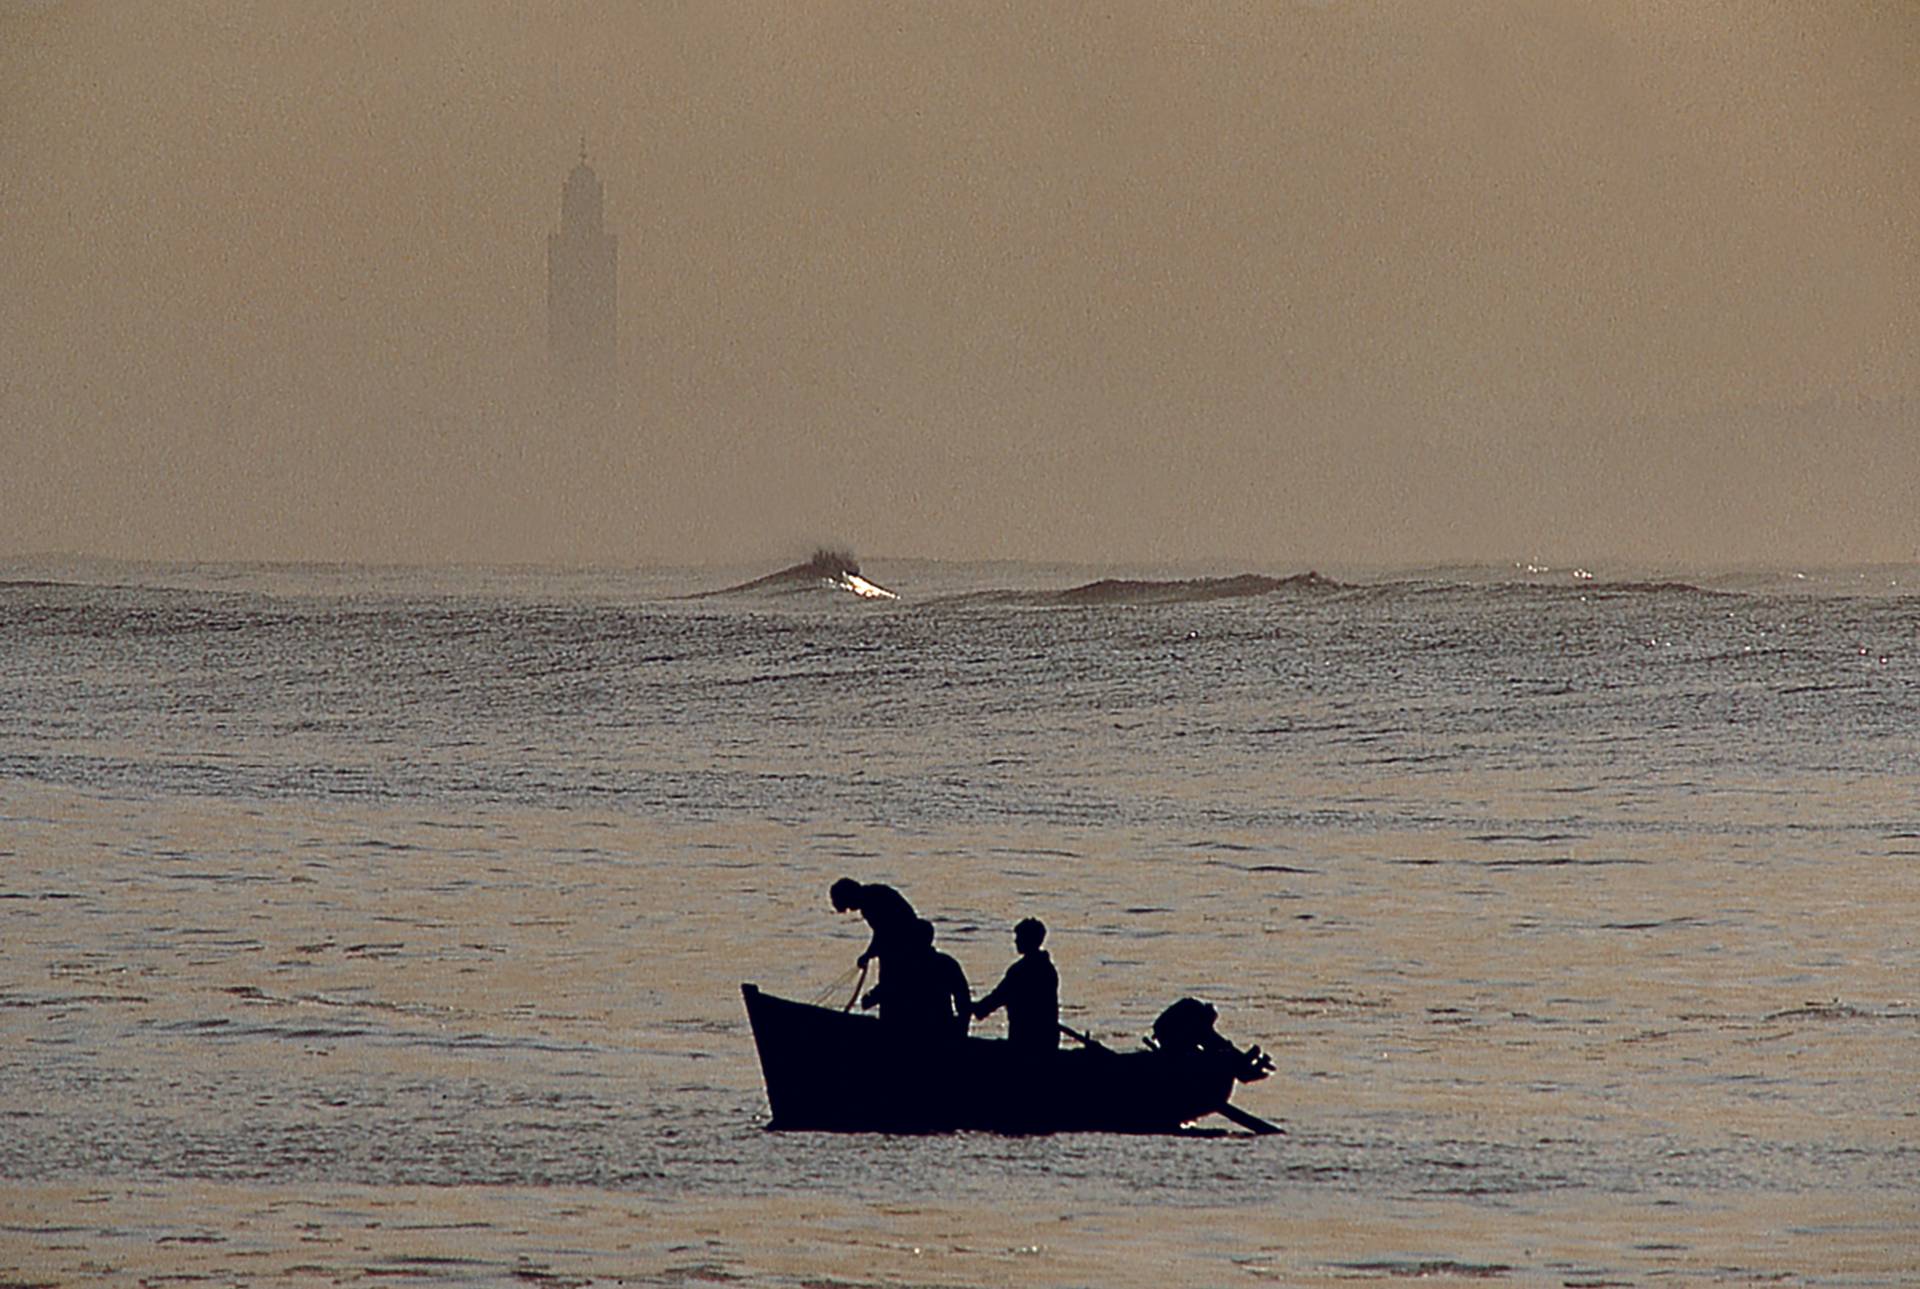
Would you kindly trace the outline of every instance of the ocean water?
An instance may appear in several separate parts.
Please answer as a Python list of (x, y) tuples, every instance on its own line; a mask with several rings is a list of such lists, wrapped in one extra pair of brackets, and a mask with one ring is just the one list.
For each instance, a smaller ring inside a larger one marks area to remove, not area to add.
[[(128, 565), (48, 561), (0, 566), (0, 1280), (15, 1282), (910, 1285), (1441, 1282), (1579, 1285), (1741, 1281), (1895, 1285), (1920, 1277), (1920, 567), (1719, 575), (1502, 568), (1266, 575), (872, 561), (865, 575), (900, 598), (868, 600), (798, 576), (722, 594), (766, 569), (603, 572)], [(738, 987), (842, 1003), (865, 932), (826, 901), (838, 875), (899, 885), (982, 988), (1012, 960), (1011, 924), (1030, 913), (1049, 923), (1067, 1022), (1128, 1046), (1182, 993), (1216, 1003), (1224, 1033), (1273, 1052), (1276, 1072), (1235, 1099), (1288, 1131), (1254, 1139), (1217, 1120), (1178, 1138), (774, 1135)]]

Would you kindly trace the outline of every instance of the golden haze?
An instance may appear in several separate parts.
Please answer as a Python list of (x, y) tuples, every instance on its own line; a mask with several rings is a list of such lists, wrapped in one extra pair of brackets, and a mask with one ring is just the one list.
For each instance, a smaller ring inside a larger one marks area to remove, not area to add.
[[(1920, 9), (1901, 3), (1310, 3), (1058, 5), (383, 4), (15, 3), (0, 8), (0, 552), (277, 560), (650, 562), (762, 558), (832, 541), (899, 556), (1306, 564), (1546, 557), (1676, 563), (1906, 561), (1920, 553), (1920, 344), (1912, 141), (1920, 135)], [(609, 413), (556, 414), (546, 394), (543, 253), (564, 176), (584, 137), (621, 243), (621, 398)]]

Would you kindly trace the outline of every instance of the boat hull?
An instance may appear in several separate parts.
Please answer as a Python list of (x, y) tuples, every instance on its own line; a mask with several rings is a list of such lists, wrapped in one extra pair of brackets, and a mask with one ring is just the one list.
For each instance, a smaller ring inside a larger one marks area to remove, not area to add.
[(774, 1130), (919, 1133), (973, 1130), (1013, 1133), (1097, 1132), (1168, 1133), (1225, 1105), (1233, 1085), (1232, 1071), (1201, 1055), (1077, 1048), (1034, 1055), (1020, 1052), (1004, 1040), (972, 1037), (933, 1044), (903, 1042), (877, 1019), (777, 998), (748, 983), (742, 989), (767, 1089)]

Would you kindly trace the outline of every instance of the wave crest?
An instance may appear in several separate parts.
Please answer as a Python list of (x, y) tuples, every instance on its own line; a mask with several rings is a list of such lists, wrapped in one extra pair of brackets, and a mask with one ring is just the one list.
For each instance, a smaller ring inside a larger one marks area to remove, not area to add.
[(801, 593), (825, 590), (850, 593), (865, 599), (890, 600), (899, 598), (895, 593), (865, 578), (851, 552), (821, 546), (807, 560), (770, 574), (718, 590), (699, 593), (689, 598), (732, 595)]
[(1262, 597), (1282, 593), (1313, 593), (1351, 589), (1347, 585), (1313, 571), (1283, 577), (1246, 573), (1231, 576), (1165, 580), (1105, 578), (1060, 590), (1036, 591), (994, 590), (967, 593), (946, 598), (945, 603), (979, 603), (1050, 607), (1158, 606)]

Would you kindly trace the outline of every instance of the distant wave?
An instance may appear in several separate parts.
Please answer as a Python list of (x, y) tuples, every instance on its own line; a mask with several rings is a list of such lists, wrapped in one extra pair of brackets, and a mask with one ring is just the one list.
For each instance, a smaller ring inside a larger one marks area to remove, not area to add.
[(1735, 594), (1728, 591), (1718, 590), (1680, 581), (1665, 580), (1661, 581), (1631, 581), (1594, 584), (1591, 589), (1608, 593), (1654, 595), (1690, 595), (1723, 596)]
[(1676, 580), (1637, 580), (1605, 581), (1596, 579), (1566, 583), (1520, 582), (1497, 583), (1490, 588), (1504, 592), (1542, 593), (1560, 596), (1675, 596), (1728, 597), (1739, 596), (1741, 592), (1707, 587)]
[(1047, 607), (1153, 606), (1261, 597), (1278, 593), (1309, 593), (1351, 589), (1345, 584), (1312, 571), (1281, 578), (1249, 573), (1226, 577), (1162, 580), (1107, 578), (1060, 590), (988, 590), (945, 597), (940, 603), (1002, 604)]
[[(103, 594), (162, 595), (182, 595), (187, 593), (177, 588), (165, 586), (144, 586), (136, 583), (103, 581), (99, 582), (50, 578), (30, 578), (8, 579), (0, 578), (0, 593), (80, 593), (90, 596)], [(63, 601), (71, 599), (69, 595), (62, 594), (58, 598)]]
[(816, 549), (808, 560), (750, 581), (711, 591), (697, 593), (686, 598), (802, 593), (829, 591), (847, 593), (869, 600), (893, 600), (899, 598), (895, 593), (865, 578), (851, 553), (827, 548)]
[(193, 595), (217, 595), (232, 596), (241, 593), (216, 591), (202, 592), (183, 587), (161, 584), (145, 584), (129, 581), (99, 581), (52, 578), (0, 578), (0, 592), (78, 592), (89, 596), (119, 594), (153, 597), (169, 597), (182, 598)]

